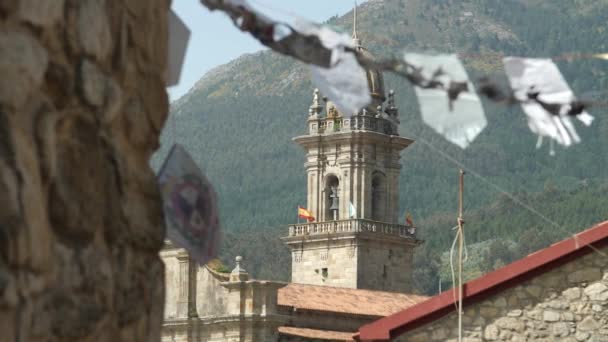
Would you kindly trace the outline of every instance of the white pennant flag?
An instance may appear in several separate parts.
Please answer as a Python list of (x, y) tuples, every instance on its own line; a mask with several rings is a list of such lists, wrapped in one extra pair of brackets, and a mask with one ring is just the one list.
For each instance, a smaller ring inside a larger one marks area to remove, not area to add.
[[(404, 60), (415, 67), (420, 68), (421, 74), (427, 80), (432, 79), (434, 73), (441, 69), (444, 75), (434, 78), (444, 85), (445, 89), (425, 89), (415, 86), (415, 91), (417, 96), (423, 121), (449, 141), (464, 149), (486, 128), (487, 122), (480, 100), (475, 91), (462, 64), (456, 55), (452, 54), (447, 55), (429, 55), (410, 53), (405, 53)], [(450, 82), (467, 82), (468, 91), (460, 93), (457, 99), (453, 101), (451, 106), (446, 89)]]
[(294, 28), (303, 34), (317, 36), (325, 48), (332, 50), (331, 60), (329, 68), (325, 68), (314, 65), (310, 65), (310, 69), (313, 83), (337, 108), (343, 115), (348, 116), (356, 113), (371, 102), (371, 97), (368, 84), (366, 70), (360, 66), (354, 54), (350, 52), (345, 51), (345, 47), (355, 48), (351, 37), (345, 34), (336, 32), (325, 26), (321, 26), (301, 20), (297, 20), (294, 24)]
[[(580, 142), (580, 138), (576, 131), (571, 119), (566, 113), (570, 108), (570, 103), (576, 99), (573, 93), (554, 62), (549, 59), (542, 59), (511, 57), (505, 57), (503, 61), (505, 70), (516, 99), (523, 101), (522, 108), (527, 116), (529, 129), (539, 136), (539, 147), (543, 137), (548, 137), (565, 146)], [(539, 103), (528, 99), (531, 93), (537, 94), (537, 99), (545, 103), (559, 105), (563, 105), (558, 116), (545, 110)], [(576, 117), (587, 126), (593, 121), (593, 117), (585, 111)]]

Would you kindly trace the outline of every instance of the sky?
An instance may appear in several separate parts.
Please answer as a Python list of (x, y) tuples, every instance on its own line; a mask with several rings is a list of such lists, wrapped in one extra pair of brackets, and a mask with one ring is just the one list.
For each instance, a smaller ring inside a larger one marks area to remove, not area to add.
[[(183, 95), (208, 71), (214, 67), (227, 63), (243, 54), (255, 52), (265, 48), (249, 35), (238, 30), (224, 13), (210, 12), (197, 0), (172, 0), (172, 9), (188, 27), (191, 34), (179, 83), (174, 86), (167, 88), (171, 101), (176, 100)], [(322, 22), (335, 15), (341, 15), (353, 9), (354, 1), (350, 0), (249, 0), (252, 6), (269, 16), (278, 20), (289, 21), (294, 17), (291, 13), (296, 13), (300, 16), (316, 22)], [(359, 4), (365, 1), (359, 0)]]

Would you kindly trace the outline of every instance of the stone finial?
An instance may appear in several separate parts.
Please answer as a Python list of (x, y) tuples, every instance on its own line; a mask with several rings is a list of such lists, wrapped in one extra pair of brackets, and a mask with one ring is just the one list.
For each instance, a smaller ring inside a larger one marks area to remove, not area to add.
[(232, 282), (245, 281), (249, 280), (249, 275), (245, 269), (241, 267), (241, 261), (244, 259), (240, 256), (236, 256), (235, 261), (235, 267), (232, 271), (230, 275), (230, 281)]
[(379, 118), (380, 116), (381, 118), (382, 109), (383, 111), (382, 105), (378, 105), (376, 109), (377, 109), (376, 115), (375, 116)]
[(399, 114), (398, 109), (395, 104), (395, 94), (394, 90), (390, 89), (388, 96), (388, 101), (387, 105), (386, 112), (389, 116), (394, 122), (394, 124), (398, 125), (399, 123), (399, 117), (398, 119)]
[(320, 93), (318, 88), (315, 88), (313, 94), (313, 100), (311, 105), (309, 109), (309, 116), (312, 117), (317, 117), (322, 111), (323, 107), (320, 103)]
[(388, 108), (391, 109), (396, 108), (395, 105), (395, 101), (394, 96), (395, 94), (393, 89), (392, 88), (389, 92), (388, 97)]

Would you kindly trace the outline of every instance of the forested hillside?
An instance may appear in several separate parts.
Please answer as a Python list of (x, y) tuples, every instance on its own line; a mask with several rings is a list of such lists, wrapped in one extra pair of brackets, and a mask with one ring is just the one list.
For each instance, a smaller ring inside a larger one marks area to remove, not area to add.
[[(484, 177), (487, 181), (469, 175), (466, 180), (467, 241), (472, 245), (481, 241), (475, 265), (469, 265), (472, 274), (488, 270), (608, 217), (607, 187), (608, 177), (608, 121), (604, 109), (593, 110), (596, 120), (590, 129), (578, 125), (583, 142), (567, 149), (558, 148), (556, 157), (549, 156), (547, 147), (535, 150), (536, 137), (529, 133), (522, 110), (483, 103), (490, 124), (469, 148), (463, 151), (447, 142), (422, 123), (412, 87), (405, 80), (385, 74), (386, 87), (395, 89), (401, 116), (401, 135), (420, 140), (403, 152), (400, 197), (401, 211), (411, 211), (426, 244), (417, 252), (415, 279), (419, 291), (429, 293), (436, 291), (439, 275), (447, 283), (442, 255), (450, 248), (455, 218), (458, 168), (422, 141), (426, 141)], [(241, 57), (206, 74), (188, 94), (172, 104), (176, 135), (168, 122), (163, 133), (161, 149), (151, 163), (157, 167), (173, 141), (184, 144), (216, 187), (219, 194), (222, 222), (225, 234), (222, 257), (230, 266), (235, 254), (244, 255), (246, 268), (260, 278), (288, 279), (289, 255), (278, 238), (286, 233), (286, 224), (296, 221), (296, 206), (305, 204), (304, 153), (291, 141), (292, 137), (303, 134), (313, 89), (305, 66), (288, 58), (267, 51)], [(358, 9), (358, 31), (364, 45), (378, 56), (398, 55), (404, 51), (461, 53), (476, 56), (463, 59), (471, 76), (488, 75), (502, 79), (500, 54), (545, 57), (575, 52), (588, 53), (608, 51), (608, 3), (604, 0), (509, 0), (495, 1), (473, 0), (369, 0)], [(577, 94), (587, 97), (606, 97), (608, 62), (599, 60), (558, 61), (559, 67)], [(562, 227), (552, 225), (526, 210), (498, 191), (497, 187), (513, 194)], [(348, 31), (352, 24), (352, 12), (332, 19), (327, 23)]]

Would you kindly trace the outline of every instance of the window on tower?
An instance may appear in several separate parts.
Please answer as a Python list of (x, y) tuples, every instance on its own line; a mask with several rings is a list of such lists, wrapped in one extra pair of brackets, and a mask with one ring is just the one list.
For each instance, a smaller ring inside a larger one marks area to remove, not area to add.
[(372, 205), (372, 219), (378, 221), (386, 221), (385, 213), (386, 209), (386, 199), (385, 178), (383, 174), (379, 172), (375, 172), (372, 177), (372, 199), (371, 197)]

